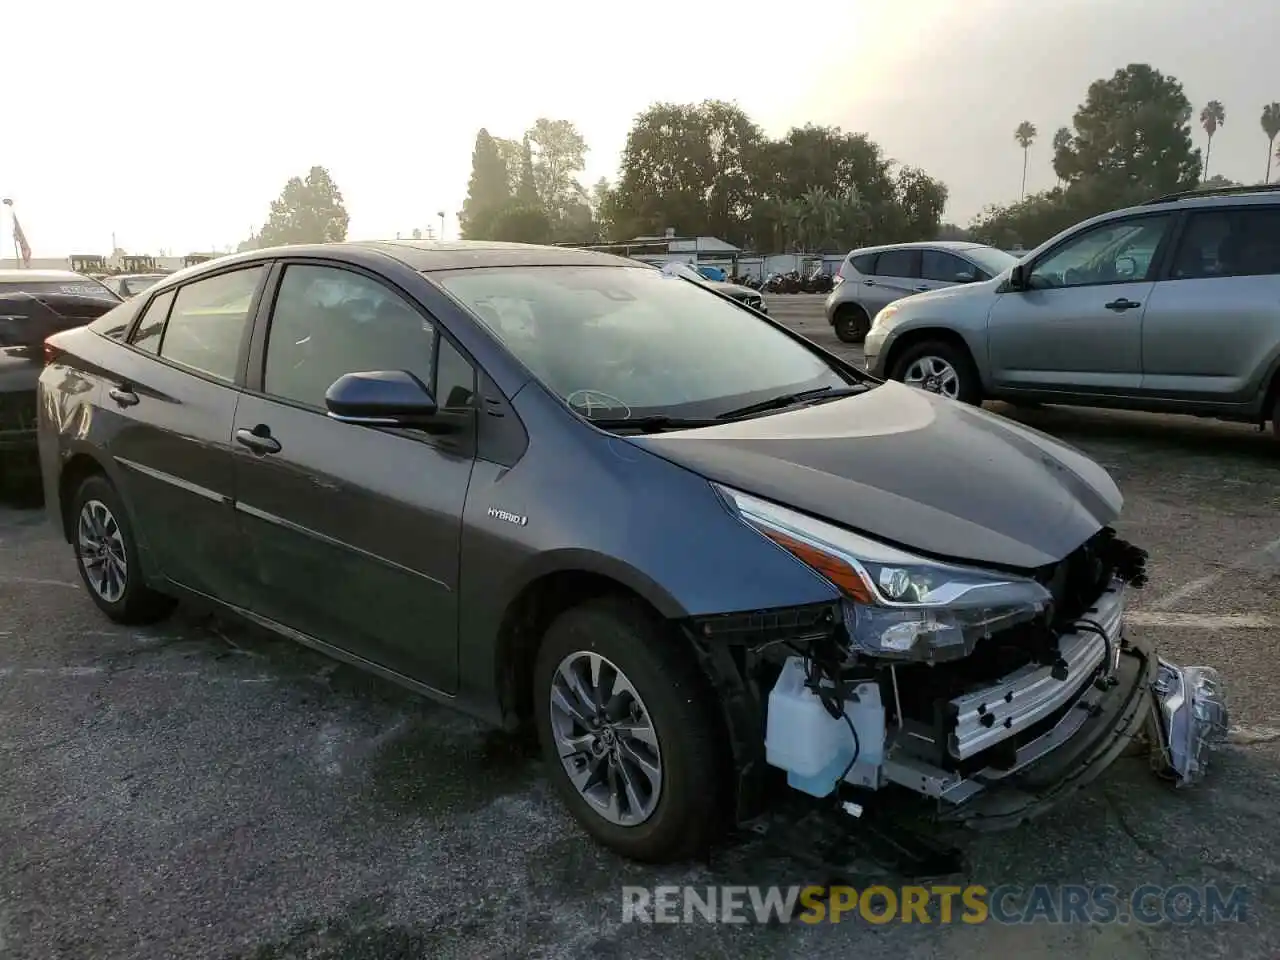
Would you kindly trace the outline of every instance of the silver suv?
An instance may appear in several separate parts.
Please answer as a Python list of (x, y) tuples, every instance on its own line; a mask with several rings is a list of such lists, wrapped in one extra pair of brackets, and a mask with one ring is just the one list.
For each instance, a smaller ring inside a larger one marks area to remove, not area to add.
[(847, 343), (861, 343), (878, 311), (890, 303), (912, 294), (988, 280), (1016, 262), (1016, 258), (994, 248), (971, 242), (937, 241), (860, 248), (848, 254), (838, 271), (835, 286), (825, 302), (826, 317), (839, 339)]
[(1271, 425), (1280, 438), (1280, 184), (1176, 194), (1090, 219), (1052, 238), (989, 281), (922, 294), (886, 306), (876, 315), (864, 346), (867, 371), (973, 404), (987, 398), (1184, 413)]

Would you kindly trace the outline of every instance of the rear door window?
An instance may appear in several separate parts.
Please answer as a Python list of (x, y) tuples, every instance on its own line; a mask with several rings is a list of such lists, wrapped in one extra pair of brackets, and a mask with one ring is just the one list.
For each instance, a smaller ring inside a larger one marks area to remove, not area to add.
[(921, 277), (926, 280), (953, 283), (973, 281), (977, 276), (977, 269), (972, 264), (950, 253), (936, 250), (923, 250), (921, 258)]
[(851, 258), (850, 263), (854, 270), (859, 274), (865, 276), (871, 276), (875, 274), (875, 268), (876, 254), (863, 254)]
[(164, 359), (223, 381), (234, 382), (242, 343), (249, 321), (251, 309), (266, 266), (258, 265), (191, 282), (178, 289), (161, 341), (159, 354)]
[(920, 277), (920, 251), (915, 249), (891, 250), (880, 252), (876, 264), (875, 275), (881, 277), (902, 278), (915, 279)]
[(1280, 207), (1241, 207), (1190, 213), (1170, 274), (1170, 279), (1201, 279), (1280, 274)]

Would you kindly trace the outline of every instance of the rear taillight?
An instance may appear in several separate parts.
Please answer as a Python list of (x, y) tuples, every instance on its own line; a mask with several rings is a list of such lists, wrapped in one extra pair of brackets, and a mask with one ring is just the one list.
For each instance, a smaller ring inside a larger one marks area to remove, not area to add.
[(45, 366), (51, 365), (57, 362), (59, 358), (63, 355), (64, 351), (50, 343), (49, 341), (45, 341), (43, 345), (43, 361)]

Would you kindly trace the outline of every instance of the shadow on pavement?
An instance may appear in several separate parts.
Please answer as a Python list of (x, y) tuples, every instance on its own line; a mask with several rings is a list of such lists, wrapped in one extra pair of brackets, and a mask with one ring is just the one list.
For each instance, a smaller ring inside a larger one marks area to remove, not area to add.
[(986, 404), (987, 409), (1023, 424), (1064, 439), (1113, 440), (1138, 443), (1149, 449), (1163, 449), (1169, 452), (1190, 452), (1245, 457), (1280, 463), (1280, 443), (1269, 428), (1259, 433), (1256, 426), (1188, 416), (1155, 414), (1062, 406), (1015, 406), (998, 400)]

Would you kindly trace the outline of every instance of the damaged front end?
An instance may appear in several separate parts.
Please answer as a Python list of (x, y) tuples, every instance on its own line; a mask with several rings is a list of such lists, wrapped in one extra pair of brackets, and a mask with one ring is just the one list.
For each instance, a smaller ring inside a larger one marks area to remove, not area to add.
[[(752, 717), (763, 715), (764, 751), (738, 742), (740, 819), (750, 814), (742, 792), (763, 763), (784, 771), (792, 788), (818, 798), (853, 792), (866, 802), (895, 785), (936, 801), (938, 819), (989, 829), (1013, 826), (1039, 815), (1100, 774), (1138, 737), (1145, 735), (1156, 771), (1183, 786), (1204, 777), (1210, 744), (1225, 737), (1228, 719), (1222, 680), (1211, 667), (1176, 667), (1123, 631), (1126, 591), (1145, 584), (1145, 554), (1103, 528), (1064, 560), (1043, 570), (1018, 574), (955, 565), (917, 556), (736, 491), (720, 489), (743, 520), (831, 581), (843, 596), (837, 605), (758, 616), (773, 632), (747, 631), (739, 648), (750, 662), (705, 664), (717, 679), (740, 741)], [(753, 703), (745, 677), (755, 675), (769, 693)], [(704, 657), (729, 658), (722, 645), (703, 644)], [(704, 638), (730, 626), (727, 622), (702, 624)]]

